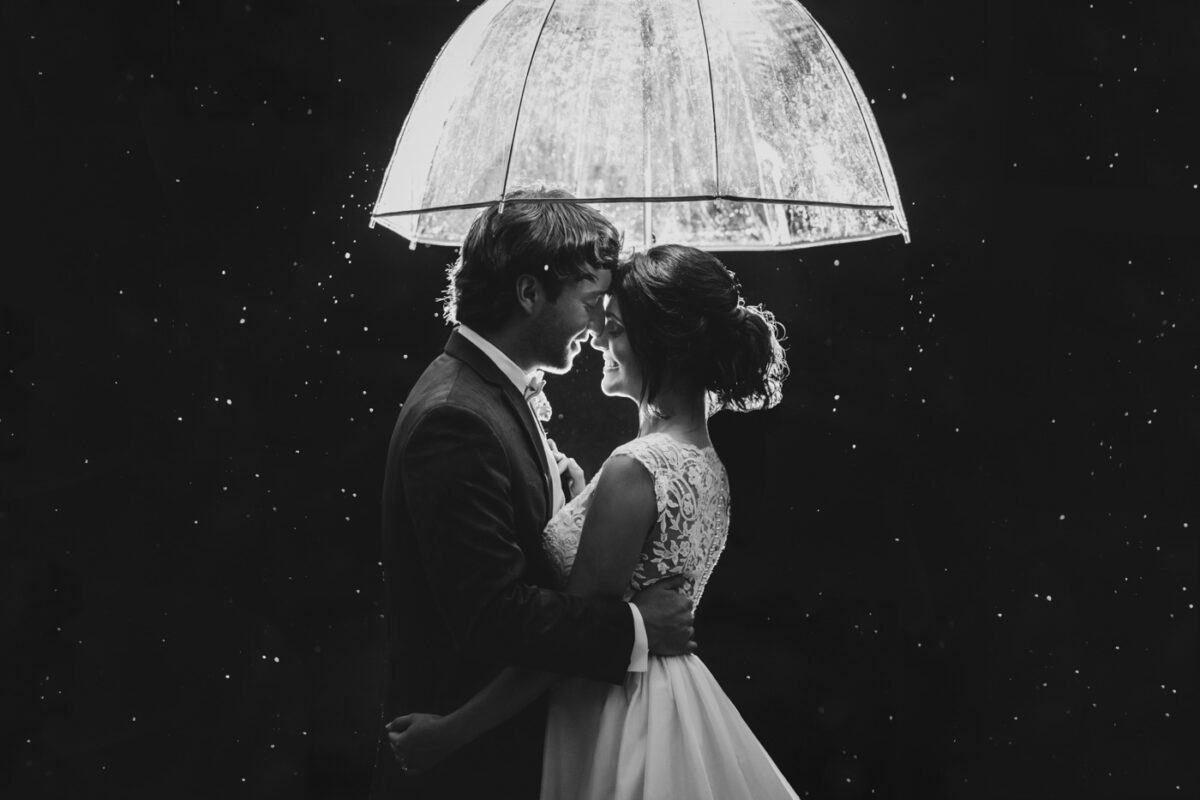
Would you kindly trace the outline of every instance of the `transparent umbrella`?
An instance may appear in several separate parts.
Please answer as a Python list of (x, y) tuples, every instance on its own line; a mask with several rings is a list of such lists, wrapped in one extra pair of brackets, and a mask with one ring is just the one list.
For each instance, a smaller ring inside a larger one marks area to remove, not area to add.
[(530, 184), (562, 189), (602, 210), (623, 230), (628, 247), (671, 241), (711, 250), (786, 249), (909, 233), (891, 166), (867, 100), (840, 52), (812, 16), (794, 0), (488, 0), (475, 10), (448, 41), (424, 81), (401, 132), (371, 219), (414, 242), (458, 246), (478, 209)]

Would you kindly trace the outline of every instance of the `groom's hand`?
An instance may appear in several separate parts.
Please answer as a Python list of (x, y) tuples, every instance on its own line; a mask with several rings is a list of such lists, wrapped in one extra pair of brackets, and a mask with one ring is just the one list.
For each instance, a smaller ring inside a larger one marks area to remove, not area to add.
[(415, 713), (395, 718), (385, 726), (388, 733), (389, 744), (402, 771), (408, 774), (418, 774), (426, 771), (444, 759), (460, 746), (453, 729), (445, 716)]
[(636, 594), (632, 600), (641, 614), (646, 630), (649, 649), (652, 654), (663, 656), (684, 655), (695, 651), (693, 603), (690, 597), (682, 590), (687, 576), (676, 576), (659, 582)]

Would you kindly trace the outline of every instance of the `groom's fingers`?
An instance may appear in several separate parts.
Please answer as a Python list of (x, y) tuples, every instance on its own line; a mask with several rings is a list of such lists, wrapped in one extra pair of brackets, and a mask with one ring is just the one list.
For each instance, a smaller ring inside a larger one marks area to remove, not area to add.
[(412, 723), (412, 715), (404, 715), (394, 719), (385, 725), (385, 729), (391, 732), (401, 732), (408, 729)]
[(657, 585), (661, 586), (665, 589), (674, 590), (682, 590), (686, 581), (688, 576), (684, 575), (677, 575), (660, 581)]

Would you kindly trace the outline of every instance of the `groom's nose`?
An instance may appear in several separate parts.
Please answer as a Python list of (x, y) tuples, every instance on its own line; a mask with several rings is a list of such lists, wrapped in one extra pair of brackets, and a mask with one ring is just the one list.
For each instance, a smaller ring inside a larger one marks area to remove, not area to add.
[(590, 313), (587, 329), (593, 340), (604, 330), (604, 315), (602, 311)]

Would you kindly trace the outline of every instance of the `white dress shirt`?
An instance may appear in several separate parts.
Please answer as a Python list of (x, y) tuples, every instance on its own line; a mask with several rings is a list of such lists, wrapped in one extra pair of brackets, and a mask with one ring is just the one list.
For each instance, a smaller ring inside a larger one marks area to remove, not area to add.
[[(526, 389), (534, 375), (523, 370), (498, 348), (482, 336), (465, 325), (460, 324), (457, 329), (460, 334), (484, 353), (509, 379), (524, 398)], [(633, 618), (635, 631), (635, 639), (628, 668), (628, 672), (645, 672), (648, 667), (648, 640), (643, 619), (636, 606), (629, 602)], [(555, 467), (556, 461), (540, 422), (534, 413), (541, 441), (550, 470), (550, 481), (553, 493), (553, 505), (552, 514), (557, 512), (564, 504), (565, 499), (560, 478)]]

